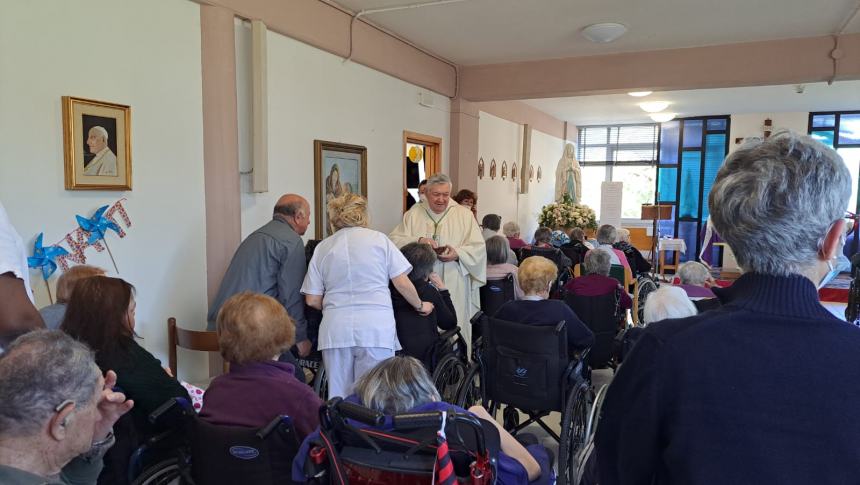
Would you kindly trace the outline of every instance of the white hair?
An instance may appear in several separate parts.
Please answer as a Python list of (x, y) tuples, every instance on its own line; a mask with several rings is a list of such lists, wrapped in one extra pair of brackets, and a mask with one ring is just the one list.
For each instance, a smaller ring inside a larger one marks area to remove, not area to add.
[(101, 135), (106, 143), (108, 142), (109, 137), (108, 133), (106, 129), (100, 126), (92, 126), (89, 131), (90, 133), (94, 131)]
[(682, 288), (671, 286), (663, 286), (658, 289), (648, 294), (644, 307), (643, 316), (645, 325), (658, 321), (671, 318), (682, 318), (695, 315), (697, 314), (697, 309)]
[(619, 228), (616, 230), (617, 234), (617, 241), (615, 242), (628, 242), (629, 244), (630, 238), (630, 231), (627, 229), (623, 228)]
[(505, 236), (510, 237), (514, 237), (515, 235), (519, 234), (521, 230), (519, 225), (516, 222), (510, 221), (503, 225), (503, 232)]
[(678, 270), (678, 275), (682, 284), (688, 285), (703, 286), (705, 282), (709, 279), (711, 275), (707, 268), (702, 263), (695, 261), (688, 261), (680, 266)]
[(743, 146), (728, 156), (717, 174), (708, 198), (714, 228), (732, 249), (741, 268), (746, 271), (779, 276), (802, 273), (817, 262), (821, 241), (833, 223), (844, 216), (851, 190), (851, 183), (849, 170), (835, 151), (810, 137), (788, 132), (781, 132), (764, 140), (756, 140)]
[(446, 184), (452, 186), (451, 178), (447, 175), (442, 173), (438, 173), (433, 175), (427, 179), (427, 187), (435, 185)]

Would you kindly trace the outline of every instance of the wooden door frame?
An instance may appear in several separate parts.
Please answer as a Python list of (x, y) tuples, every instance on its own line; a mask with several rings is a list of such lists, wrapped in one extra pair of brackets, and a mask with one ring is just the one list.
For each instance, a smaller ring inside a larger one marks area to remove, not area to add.
[[(414, 143), (426, 146), (424, 157), (426, 172), (427, 177), (440, 172), (442, 168), (441, 159), (442, 138), (404, 130), (403, 133), (403, 152), (401, 160), (405, 162), (407, 155), (407, 143)], [(402, 204), (402, 209), (405, 214), (406, 208), (406, 172), (405, 167), (401, 166), (403, 173), (402, 185), (403, 189)]]

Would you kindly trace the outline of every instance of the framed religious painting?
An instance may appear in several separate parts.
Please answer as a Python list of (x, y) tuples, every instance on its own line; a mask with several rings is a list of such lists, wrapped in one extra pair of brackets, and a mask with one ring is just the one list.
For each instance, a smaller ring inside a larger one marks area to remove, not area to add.
[(131, 190), (132, 183), (130, 107), (126, 105), (67, 96), (62, 96), (62, 105), (64, 148), (64, 169), (66, 190)]
[(328, 203), (333, 199), (347, 193), (354, 193), (367, 197), (367, 147), (319, 140), (314, 140), (315, 162), (315, 239), (323, 239), (332, 234), (328, 216)]

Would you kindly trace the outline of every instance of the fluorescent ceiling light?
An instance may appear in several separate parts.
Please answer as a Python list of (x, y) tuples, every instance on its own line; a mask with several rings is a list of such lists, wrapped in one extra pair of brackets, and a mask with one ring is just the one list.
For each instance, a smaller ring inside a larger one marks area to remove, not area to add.
[(670, 113), (662, 112), (660, 113), (653, 113), (649, 115), (652, 120), (656, 122), (666, 122), (670, 121), (674, 119), (677, 113)]
[(644, 97), (649, 95), (652, 94), (652, 91), (639, 91), (635, 92), (629, 92), (628, 95), (635, 97)]
[(662, 111), (666, 109), (671, 103), (664, 101), (651, 101), (649, 102), (644, 102), (639, 104), (641, 109), (649, 113), (654, 113)]
[(616, 40), (626, 33), (627, 27), (622, 24), (609, 22), (611, 23), (599, 23), (590, 25), (586, 27), (581, 31), (581, 35), (590, 41), (596, 43), (609, 43)]

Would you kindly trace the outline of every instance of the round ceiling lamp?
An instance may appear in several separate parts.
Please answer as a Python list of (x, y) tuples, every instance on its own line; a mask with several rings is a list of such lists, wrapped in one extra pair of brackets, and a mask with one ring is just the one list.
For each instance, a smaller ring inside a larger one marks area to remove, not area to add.
[(624, 24), (609, 22), (607, 23), (599, 23), (590, 25), (586, 27), (581, 31), (581, 35), (591, 42), (598, 43), (609, 43), (615, 41), (627, 32), (627, 28)]
[(671, 103), (664, 101), (651, 101), (649, 102), (644, 102), (639, 104), (640, 108), (645, 111), (649, 113), (656, 113), (665, 110)]
[(628, 92), (629, 97), (630, 96), (637, 97), (644, 97), (649, 95), (652, 94), (652, 91), (638, 91), (634, 92)]
[(670, 113), (663, 112), (659, 113), (653, 113), (649, 115), (652, 120), (660, 123), (667, 122), (672, 120), (676, 117), (676, 113)]

